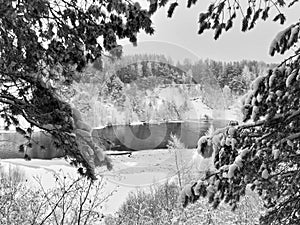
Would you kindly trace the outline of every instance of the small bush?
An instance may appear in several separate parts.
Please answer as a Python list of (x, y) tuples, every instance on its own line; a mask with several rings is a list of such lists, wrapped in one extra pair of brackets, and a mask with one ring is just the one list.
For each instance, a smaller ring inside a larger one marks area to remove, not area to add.
[(207, 199), (201, 197), (195, 204), (191, 204), (186, 208), (182, 208), (180, 204), (178, 204), (179, 186), (172, 184), (166, 183), (162, 185), (156, 186), (149, 191), (141, 190), (130, 193), (126, 201), (115, 215), (106, 216), (105, 221), (105, 225), (157, 225), (179, 225), (177, 224), (186, 225), (196, 224), (203, 225), (213, 224), (236, 225), (253, 225), (257, 224), (260, 214), (264, 209), (261, 200), (258, 195), (251, 191), (247, 191), (246, 196), (242, 199), (236, 211), (232, 212), (230, 207), (225, 204), (221, 204), (219, 208), (213, 209), (211, 205), (207, 203)]
[(102, 204), (111, 194), (103, 194), (103, 186), (105, 183), (101, 177), (93, 183), (85, 178), (81, 177), (77, 178), (70, 178), (60, 173), (54, 174), (54, 178), (56, 182), (54, 187), (50, 189), (45, 189), (38, 178), (36, 186), (29, 185), (24, 178), (24, 173), (17, 167), (9, 167), (7, 172), (2, 167), (0, 170), (0, 176), (1, 180), (0, 187), (0, 224), (3, 225), (37, 225), (47, 224), (52, 225), (88, 225), (99, 224), (103, 217), (101, 212)]
[(23, 224), (36, 224), (32, 222), (36, 216), (34, 209), (34, 204), (40, 200), (39, 193), (28, 188), (26, 188), (24, 174), (18, 167), (9, 166), (7, 172), (4, 167), (0, 167), (0, 180), (1, 178), (0, 187), (0, 224), (6, 225)]
[(249, 190), (248, 190), (245, 195), (241, 200), (236, 210), (232, 211), (230, 206), (222, 202), (216, 210), (212, 208), (211, 204), (208, 204), (207, 199), (201, 198), (195, 203), (188, 206), (180, 216), (180, 224), (194, 224), (205, 225), (210, 224), (235, 225), (254, 225), (258, 224), (259, 218), (264, 209), (262, 200), (260, 198), (257, 194)]
[(168, 140), (167, 148), (168, 147), (170, 149), (183, 149), (187, 148), (185, 146), (177, 136), (173, 134), (170, 135), (170, 140)]
[(136, 192), (131, 192), (128, 197), (125, 203), (121, 207), (115, 216), (110, 216), (106, 218), (105, 223), (108, 225), (114, 225), (118, 224), (127, 225), (137, 224), (142, 225), (150, 225), (171, 224), (174, 217), (179, 206), (178, 204), (177, 197), (179, 193), (179, 187), (174, 184), (167, 183), (157, 186), (151, 187), (149, 191), (143, 190), (139, 190)]

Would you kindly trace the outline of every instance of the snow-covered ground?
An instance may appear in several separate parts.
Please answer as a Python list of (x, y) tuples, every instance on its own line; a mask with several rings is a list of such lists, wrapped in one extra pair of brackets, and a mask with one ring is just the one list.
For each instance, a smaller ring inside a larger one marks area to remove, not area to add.
[(75, 168), (69, 165), (67, 161), (63, 159), (57, 159), (47, 160), (33, 159), (29, 161), (22, 159), (2, 159), (0, 162), (0, 166), (2, 170), (7, 171), (11, 168), (17, 167), (23, 173), (28, 184), (33, 186), (38, 186), (36, 178), (40, 179), (42, 184), (46, 189), (53, 188), (55, 185), (55, 179), (53, 175), (60, 173), (72, 177), (78, 176), (77, 172)]
[(200, 98), (195, 98), (197, 99), (191, 99), (189, 100), (190, 104), (190, 109), (185, 114), (185, 116), (187, 119), (196, 120), (202, 119), (207, 117), (209, 118), (213, 118), (213, 109), (209, 108), (208, 106), (204, 104)]
[[(104, 175), (106, 182), (103, 193), (108, 194), (115, 190), (112, 196), (103, 205), (103, 214), (111, 214), (117, 211), (121, 204), (126, 200), (128, 193), (137, 189), (148, 189), (151, 185), (165, 182), (176, 177), (176, 171), (174, 151), (164, 149), (162, 150), (149, 150), (134, 152), (129, 158), (128, 155), (112, 156), (114, 167), (113, 171), (107, 171), (103, 168), (98, 168), (97, 173)], [(0, 161), (0, 166), (4, 171), (8, 171), (10, 167), (18, 167), (27, 179), (27, 184), (37, 188), (39, 185), (36, 178), (38, 178), (45, 189), (54, 188), (56, 183), (54, 173), (64, 176), (75, 178), (79, 176), (76, 169), (68, 164), (64, 159), (43, 160), (35, 159), (28, 161), (21, 159), (4, 159)], [(191, 149), (184, 149), (180, 150), (176, 150), (180, 161), (180, 168), (191, 168), (193, 157), (195, 150)]]
[(219, 110), (213, 109), (204, 104), (202, 100), (201, 96), (192, 98), (188, 98), (182, 90), (177, 87), (170, 87), (156, 90), (156, 94), (160, 97), (157, 106), (159, 107), (162, 103), (163, 99), (164, 101), (173, 102), (177, 108), (183, 107), (185, 102), (188, 110), (181, 116), (186, 120), (197, 120), (205, 118), (216, 119), (231, 120), (235, 120), (240, 121), (240, 105), (239, 101), (238, 101), (228, 109)]

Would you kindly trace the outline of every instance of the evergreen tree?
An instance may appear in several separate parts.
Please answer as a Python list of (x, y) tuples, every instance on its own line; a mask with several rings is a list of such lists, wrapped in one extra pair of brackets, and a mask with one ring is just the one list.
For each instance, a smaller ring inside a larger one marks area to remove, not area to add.
[[(214, 163), (216, 170), (194, 184), (186, 187), (182, 193), (183, 203), (192, 202), (201, 196), (207, 196), (215, 209), (223, 201), (230, 204), (234, 210), (238, 206), (238, 202), (245, 193), (247, 186), (259, 193), (264, 201), (266, 210), (260, 219), (260, 224), (300, 224), (300, 112), (299, 108), (300, 84), (300, 50), (298, 44), (300, 29), (300, 22), (295, 22), (277, 34), (270, 46), (268, 53), (272, 56), (278, 53), (283, 54), (293, 47), (294, 51), (291, 56), (264, 74), (256, 78), (244, 102), (243, 112), (245, 122), (251, 119), (252, 123), (236, 126), (232, 125), (222, 130), (216, 131), (212, 136), (212, 143), (216, 153)], [(266, 20), (275, 11), (274, 21), (284, 25), (287, 16), (280, 11), (288, 7), (296, 7), (297, 1), (287, 1), (283, 0), (273, 1), (266, 0), (264, 4), (259, 4), (259, 0), (249, 1), (244, 9), (240, 1), (230, 0), (211, 3), (206, 12), (201, 12), (199, 16), (199, 34), (212, 29), (215, 33), (214, 38), (218, 39), (222, 33), (232, 28), (234, 21), (237, 17), (237, 13), (242, 12), (242, 31), (252, 30), (259, 19)], [(169, 6), (168, 16), (171, 17), (179, 3), (175, 2)], [(188, 8), (198, 1), (188, 0)]]
[(125, 97), (123, 92), (124, 86), (123, 82), (120, 80), (118, 76), (114, 75), (113, 75), (108, 79), (107, 79), (105, 83), (106, 85), (104, 89), (104, 96), (105, 94), (106, 98), (110, 98), (110, 100), (118, 106), (122, 106), (125, 100)]
[(251, 72), (248, 66), (246, 64), (243, 68), (242, 75), (242, 77), (245, 82), (247, 87), (251, 87), (250, 86), (251, 81), (253, 81), (255, 77), (255, 74)]
[[(119, 55), (119, 51), (113, 51), (117, 48), (120, 49), (117, 43), (118, 39), (128, 38), (132, 43), (136, 43), (136, 33), (142, 30), (151, 35), (154, 31), (148, 10), (142, 9), (139, 3), (132, 3), (128, 1), (81, 1), (73, 0), (69, 1), (61, 0), (56, 1), (40, 0), (20, 1), (10, 0), (1, 0), (0, 5), (0, 76), (1, 80), (0, 99), (0, 116), (5, 122), (7, 130), (13, 124), (17, 131), (30, 140), (33, 125), (50, 133), (56, 141), (57, 145), (72, 159), (72, 165), (80, 166), (79, 172), (94, 179), (95, 177), (93, 169), (85, 159), (79, 150), (73, 132), (71, 109), (68, 103), (64, 102), (53, 85), (59, 83), (70, 85), (80, 71), (89, 63), (99, 59), (104, 51), (112, 51), (112, 55)], [(23, 116), (32, 126), (25, 130), (19, 126), (18, 116)], [(103, 42), (99, 42), (102, 38)]]

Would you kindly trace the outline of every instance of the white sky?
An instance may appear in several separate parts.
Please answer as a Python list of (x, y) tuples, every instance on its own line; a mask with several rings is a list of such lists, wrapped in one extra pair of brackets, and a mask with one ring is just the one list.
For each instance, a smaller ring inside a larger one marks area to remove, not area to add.
[(160, 8), (152, 18), (155, 28), (155, 34), (151, 36), (143, 33), (138, 34), (138, 47), (134, 47), (127, 41), (120, 42), (124, 48), (124, 54), (145, 53), (163, 53), (170, 56), (176, 60), (181, 60), (185, 58), (190, 58), (195, 59), (195, 57), (204, 59), (209, 58), (216, 60), (227, 61), (235, 61), (244, 59), (257, 60), (261, 60), (267, 62), (279, 62), (286, 57), (280, 55), (273, 57), (269, 56), (268, 52), (270, 43), (279, 31), (291, 24), (299, 21), (300, 4), (296, 3), (292, 9), (286, 10), (287, 21), (284, 25), (280, 25), (278, 21), (274, 23), (272, 20), (277, 13), (273, 10), (268, 22), (259, 20), (256, 27), (252, 30), (245, 33), (241, 31), (241, 20), (237, 18), (233, 28), (229, 32), (223, 33), (216, 42), (213, 38), (213, 32), (205, 32), (201, 35), (197, 35), (198, 29), (198, 16), (200, 11), (207, 8), (206, 5), (211, 2), (207, 0), (206, 4), (202, 1), (198, 1), (197, 5), (188, 9), (186, 6), (186, 1), (179, 1), (180, 6), (176, 8), (172, 18), (167, 18), (167, 11), (168, 7)]

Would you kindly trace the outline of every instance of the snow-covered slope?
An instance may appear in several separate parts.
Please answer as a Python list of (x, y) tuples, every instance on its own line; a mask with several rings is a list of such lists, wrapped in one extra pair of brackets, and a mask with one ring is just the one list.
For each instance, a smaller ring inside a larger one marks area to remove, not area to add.
[[(141, 168), (147, 167), (146, 163), (154, 164), (155, 160), (148, 160), (143, 156), (150, 154), (151, 150), (148, 152), (135, 153), (135, 158), (128, 158), (127, 156), (117, 157), (114, 161), (115, 169), (110, 172), (106, 171), (101, 168), (97, 169), (97, 173), (104, 175), (104, 184), (103, 189), (101, 192), (102, 197), (108, 196), (113, 191), (113, 195), (108, 198), (107, 201), (103, 202), (101, 214), (111, 214), (117, 211), (121, 205), (126, 199), (129, 192), (134, 191), (138, 188), (149, 188), (150, 185), (157, 181), (164, 181), (167, 177), (167, 173), (160, 171), (145, 171)], [(3, 172), (8, 172), (9, 170), (17, 167), (26, 181), (26, 184), (33, 188), (40, 188), (39, 181), (45, 190), (48, 190), (58, 186), (54, 173), (60, 177), (66, 177), (73, 180), (79, 177), (79, 175), (76, 168), (69, 165), (68, 162), (63, 159), (44, 160), (34, 159), (30, 161), (26, 161), (23, 159), (2, 159), (0, 162), (0, 170)], [(162, 156), (166, 153), (166, 150), (153, 152), (151, 157), (154, 159), (157, 154)]]

